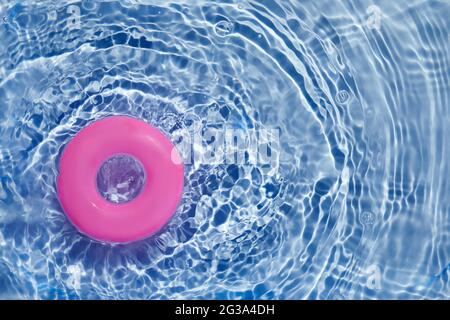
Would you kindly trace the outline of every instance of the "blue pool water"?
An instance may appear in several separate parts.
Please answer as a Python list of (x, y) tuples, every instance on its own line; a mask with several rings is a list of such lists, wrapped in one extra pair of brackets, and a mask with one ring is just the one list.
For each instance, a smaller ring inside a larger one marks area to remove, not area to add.
[[(43, 299), (203, 299), (378, 299), (450, 299), (450, 101), (450, 4), (447, 0), (351, 1), (309, 0), (143, 1), (0, 1), (0, 298)], [(156, 235), (137, 243), (113, 245), (97, 242), (77, 232), (60, 209), (55, 188), (58, 159), (65, 144), (83, 127), (95, 120), (114, 114), (125, 114), (143, 119), (174, 139), (180, 130), (198, 130), (195, 124), (220, 130), (230, 126), (251, 134), (255, 128), (276, 128), (280, 138), (276, 166), (227, 163), (186, 165), (183, 199), (172, 221)]]

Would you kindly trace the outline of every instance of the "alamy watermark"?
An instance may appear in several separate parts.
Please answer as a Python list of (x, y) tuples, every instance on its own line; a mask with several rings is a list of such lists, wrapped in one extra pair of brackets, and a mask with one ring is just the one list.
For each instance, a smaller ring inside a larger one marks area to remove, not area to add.
[(367, 269), (363, 271), (363, 274), (366, 278), (366, 287), (371, 290), (380, 290), (381, 288), (381, 270), (379, 266), (377, 265), (370, 265)]
[(69, 13), (69, 17), (67, 21), (67, 26), (68, 30), (81, 29), (81, 10), (79, 6), (75, 5), (69, 5), (66, 11), (68, 15)]
[(172, 152), (172, 159), (173, 163), (214, 165), (225, 164), (252, 165), (260, 165), (265, 166), (270, 169), (276, 169), (279, 163), (280, 149), (280, 133), (279, 129), (273, 128), (249, 129), (223, 128), (205, 127), (196, 126), (196, 130), (179, 130), (172, 135), (176, 151)]
[(371, 5), (367, 8), (366, 13), (369, 15), (366, 21), (366, 26), (370, 29), (380, 30), (381, 26), (381, 15), (382, 17), (381, 9), (376, 5)]

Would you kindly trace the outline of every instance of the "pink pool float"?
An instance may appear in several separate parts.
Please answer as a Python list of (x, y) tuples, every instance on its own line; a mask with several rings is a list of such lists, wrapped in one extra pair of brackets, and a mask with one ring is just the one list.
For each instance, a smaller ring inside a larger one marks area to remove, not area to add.
[(58, 198), (65, 213), (79, 231), (94, 239), (108, 242), (121, 243), (139, 240), (154, 234), (166, 224), (175, 212), (182, 196), (184, 170), (180, 156), (168, 138), (157, 129), (141, 120), (126, 116), (110, 116), (86, 126), (67, 144), (60, 159), (57, 186)]

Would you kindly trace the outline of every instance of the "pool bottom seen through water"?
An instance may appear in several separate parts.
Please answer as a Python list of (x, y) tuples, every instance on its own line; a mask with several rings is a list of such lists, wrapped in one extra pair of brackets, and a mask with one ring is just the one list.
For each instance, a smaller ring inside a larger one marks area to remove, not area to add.
[(135, 158), (129, 155), (123, 154), (119, 154), (111, 157), (102, 164), (97, 174), (97, 188), (103, 198), (113, 203), (118, 204), (131, 201), (139, 195), (145, 185), (147, 178), (145, 171), (141, 163)]

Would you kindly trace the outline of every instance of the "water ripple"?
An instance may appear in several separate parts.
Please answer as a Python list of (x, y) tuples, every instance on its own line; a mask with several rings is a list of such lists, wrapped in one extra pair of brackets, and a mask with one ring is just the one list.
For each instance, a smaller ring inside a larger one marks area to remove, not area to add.
[[(449, 167), (449, 20), (450, 6), (444, 1), (347, 1), (151, 1), (49, 1), (0, 1), (0, 37), (4, 45), (0, 51), (0, 190), (0, 298), (88, 299), (97, 298), (135, 299), (214, 298), (302, 299), (449, 298), (449, 243), (450, 200), (447, 196)], [(55, 183), (58, 162), (63, 146), (85, 125), (112, 114), (130, 114), (158, 127), (174, 141), (183, 130), (194, 134), (199, 127), (217, 129), (238, 128), (253, 136), (255, 129), (278, 128), (280, 136), (279, 166), (269, 171), (264, 165), (216, 164), (187, 164), (183, 199), (172, 221), (160, 232), (147, 240), (125, 245), (113, 245), (97, 242), (78, 233), (66, 218), (56, 198)]]

